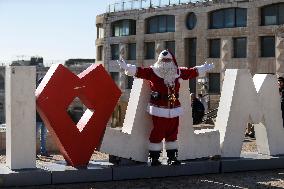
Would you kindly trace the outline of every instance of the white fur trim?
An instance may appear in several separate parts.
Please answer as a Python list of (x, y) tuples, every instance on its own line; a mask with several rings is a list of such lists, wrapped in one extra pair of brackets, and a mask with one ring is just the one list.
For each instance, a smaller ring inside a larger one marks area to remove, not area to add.
[[(150, 69), (151, 67), (153, 71), (155, 75), (156, 75), (161, 78), (163, 78), (159, 73), (157, 70), (158, 69), (154, 66), (150, 66)], [(178, 74), (176, 74), (175, 78), (178, 78), (180, 75), (180, 70), (181, 69), (177, 68), (178, 72)]]
[(158, 116), (156, 117), (172, 118), (177, 117), (183, 114), (183, 108), (181, 107), (174, 108), (170, 109), (157, 107), (152, 105), (148, 104), (147, 111), (151, 115)]
[(171, 150), (178, 149), (178, 142), (176, 141), (172, 141), (170, 142), (166, 142), (165, 144), (166, 150)]
[(148, 147), (150, 151), (161, 151), (162, 149), (162, 142), (158, 143), (149, 143), (149, 147)]
[(182, 83), (183, 79), (181, 78), (179, 78), (178, 81), (180, 84)]
[(127, 64), (127, 69), (125, 69), (125, 74), (129, 76), (135, 76), (136, 74), (137, 69), (135, 65)]

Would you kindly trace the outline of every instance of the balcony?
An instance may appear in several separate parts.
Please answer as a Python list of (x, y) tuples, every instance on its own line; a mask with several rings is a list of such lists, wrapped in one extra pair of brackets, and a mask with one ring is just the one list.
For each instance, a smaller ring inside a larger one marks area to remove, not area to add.
[(157, 8), (170, 6), (197, 3), (205, 3), (211, 1), (213, 0), (210, 0), (166, 0), (123, 0), (121, 2), (117, 2), (113, 4), (109, 4), (107, 8), (106, 12), (110, 13), (113, 12), (118, 12), (122, 11), (135, 10), (153, 8)]

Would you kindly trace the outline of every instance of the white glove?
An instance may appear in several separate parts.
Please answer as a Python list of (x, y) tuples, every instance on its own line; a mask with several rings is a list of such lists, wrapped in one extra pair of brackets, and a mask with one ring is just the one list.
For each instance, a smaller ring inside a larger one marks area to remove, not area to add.
[(126, 70), (127, 70), (128, 67), (126, 63), (122, 58), (121, 60), (117, 60), (117, 62), (119, 65), (121, 69)]
[(215, 68), (214, 64), (212, 63), (209, 64), (205, 62), (206, 63), (200, 66), (196, 66), (196, 67), (198, 70), (199, 76), (203, 76), (204, 74), (210, 70)]
[(126, 63), (122, 58), (121, 60), (117, 60), (117, 62), (119, 65), (121, 69), (125, 70), (125, 74), (129, 76), (135, 76), (136, 72), (136, 67), (135, 65), (127, 64)]

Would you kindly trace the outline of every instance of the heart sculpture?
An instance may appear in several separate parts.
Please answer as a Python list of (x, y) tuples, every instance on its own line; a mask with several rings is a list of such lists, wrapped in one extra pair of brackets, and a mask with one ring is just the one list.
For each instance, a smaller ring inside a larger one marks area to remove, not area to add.
[[(36, 90), (36, 100), (37, 110), (51, 134), (55, 140), (60, 151), (69, 165), (76, 167), (79, 166), (86, 166), (88, 163), (94, 150), (99, 148), (106, 128), (107, 123), (121, 94), (121, 92), (109, 75), (105, 70), (102, 65), (92, 65), (78, 75), (75, 75), (62, 65), (52, 65)], [(70, 104), (77, 96), (80, 99), (84, 105), (88, 108), (76, 125), (68, 114), (67, 110)]]

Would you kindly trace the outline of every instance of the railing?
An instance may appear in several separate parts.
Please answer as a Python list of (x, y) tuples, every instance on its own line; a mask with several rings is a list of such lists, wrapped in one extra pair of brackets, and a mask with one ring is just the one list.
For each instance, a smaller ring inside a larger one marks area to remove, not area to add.
[(202, 123), (207, 123), (209, 121), (213, 122), (211, 120), (217, 117), (218, 108), (216, 108), (212, 110), (206, 113), (205, 113), (204, 117), (202, 121)]
[(122, 0), (121, 2), (117, 2), (112, 4), (109, 4), (106, 11), (109, 12), (114, 12), (125, 11), (129, 10), (142, 9), (155, 8), (168, 6), (185, 4), (203, 2), (208, 2), (212, 0), (127, 0), (129, 1)]

